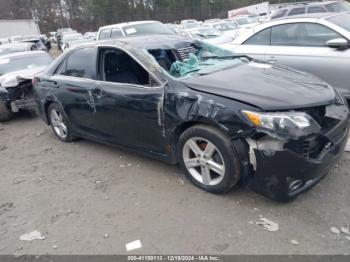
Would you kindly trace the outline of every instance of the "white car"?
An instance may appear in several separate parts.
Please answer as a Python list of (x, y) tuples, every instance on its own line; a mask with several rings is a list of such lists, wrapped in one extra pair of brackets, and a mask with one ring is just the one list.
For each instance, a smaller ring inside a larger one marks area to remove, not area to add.
[(188, 38), (197, 39), (210, 44), (215, 45), (221, 45), (228, 44), (232, 42), (233, 38), (229, 36), (223, 34), (219, 31), (214, 28), (208, 27), (198, 27), (200, 28), (188, 29), (179, 31), (178, 34), (179, 35), (183, 37)]
[(237, 23), (226, 21), (218, 21), (214, 22), (208, 22), (203, 24), (216, 29), (223, 33), (225, 35), (227, 35), (233, 38), (234, 40), (239, 34), (239, 27)]
[(136, 22), (132, 22), (110, 25), (102, 27), (98, 30), (97, 37), (96, 39), (99, 40), (119, 38), (136, 35), (169, 34), (174, 34), (167, 26), (160, 22), (156, 21), (138, 21)]
[(255, 27), (236, 39), (229, 45), (225, 45), (225, 48), (240, 54), (245, 54), (257, 59), (266, 60), (271, 63), (275, 63), (294, 68), (298, 70), (307, 72), (320, 78), (342, 92), (348, 100), (350, 97), (350, 76), (349, 72), (350, 64), (350, 13), (320, 13), (316, 14), (309, 14), (278, 20), (270, 21)]

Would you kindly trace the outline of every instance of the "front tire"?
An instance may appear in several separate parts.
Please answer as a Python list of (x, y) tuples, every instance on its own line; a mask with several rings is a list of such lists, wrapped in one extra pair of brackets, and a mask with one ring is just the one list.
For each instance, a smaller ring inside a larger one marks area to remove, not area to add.
[(2, 101), (0, 101), (0, 122), (4, 122), (10, 120), (13, 116), (13, 112), (9, 109), (7, 108), (6, 104)]
[(227, 192), (235, 186), (241, 177), (241, 168), (238, 156), (229, 138), (222, 132), (212, 127), (201, 125), (197, 125), (186, 130), (180, 137), (178, 144), (178, 157), (181, 167), (184, 171), (191, 182), (200, 188), (211, 193), (222, 194)]
[(64, 142), (70, 142), (74, 140), (75, 139), (72, 133), (69, 123), (66, 118), (63, 112), (63, 111), (57, 103), (52, 103), (48, 108), (47, 112), (50, 123), (51, 126), (54, 133), (57, 137), (59, 139)]

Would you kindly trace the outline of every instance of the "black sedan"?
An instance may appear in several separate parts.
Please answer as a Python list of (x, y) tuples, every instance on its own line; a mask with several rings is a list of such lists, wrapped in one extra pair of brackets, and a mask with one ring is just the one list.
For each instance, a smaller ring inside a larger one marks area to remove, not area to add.
[(121, 41), (98, 42), (76, 48), (61, 56), (44, 72), (35, 77), (35, 96), (42, 119), (51, 126), (57, 137), (64, 142), (69, 142), (79, 137), (116, 145), (175, 164), (179, 163), (190, 180), (203, 190), (214, 193), (225, 193), (232, 189), (239, 181), (265, 196), (281, 201), (291, 200), (310, 188), (326, 175), (332, 166), (342, 155), (348, 137), (349, 111), (345, 100), (332, 87), (310, 75), (258, 61), (197, 41), (186, 40), (178, 37), (161, 35), (152, 37), (142, 36), (126, 38)]

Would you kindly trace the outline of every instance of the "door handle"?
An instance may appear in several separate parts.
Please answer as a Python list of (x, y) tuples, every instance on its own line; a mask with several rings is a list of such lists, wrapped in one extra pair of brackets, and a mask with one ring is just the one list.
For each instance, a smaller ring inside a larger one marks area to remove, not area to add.
[(59, 86), (57, 82), (56, 81), (49, 80), (46, 82), (50, 85), (49, 86), (56, 88), (59, 88)]
[(276, 57), (275, 56), (272, 56), (268, 57), (267, 61), (271, 63), (274, 63), (278, 61)]
[(97, 88), (92, 89), (92, 92), (96, 97), (98, 99), (102, 98), (104, 95), (103, 90), (99, 87), (95, 87)]

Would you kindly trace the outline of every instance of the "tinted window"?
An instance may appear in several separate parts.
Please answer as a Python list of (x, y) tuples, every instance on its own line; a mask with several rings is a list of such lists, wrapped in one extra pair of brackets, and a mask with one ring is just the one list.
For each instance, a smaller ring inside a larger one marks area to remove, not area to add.
[(327, 46), (327, 41), (337, 38), (342, 37), (334, 31), (324, 26), (319, 24), (309, 23), (295, 23), (293, 24), (287, 24), (273, 27), (271, 33), (271, 45), (282, 46), (313, 46), (318, 47)]
[(65, 70), (60, 74), (64, 75), (83, 78), (96, 79), (96, 48), (90, 47), (92, 48), (86, 48), (78, 49), (71, 53), (67, 59), (66, 64)]
[(309, 7), (308, 9), (308, 13), (322, 13), (327, 11), (325, 10), (321, 7)]
[(123, 37), (123, 35), (120, 29), (112, 29), (111, 36), (111, 38), (116, 38)]
[(244, 42), (244, 45), (270, 45), (270, 33), (271, 29), (269, 28), (264, 30), (263, 30), (254, 35)]
[(109, 82), (130, 84), (139, 85), (151, 85), (150, 76), (146, 70), (136, 61), (126, 53), (120, 50), (116, 49), (105, 49), (101, 50), (100, 59), (101, 76), (101, 80)]
[(99, 39), (108, 39), (110, 38), (111, 30), (109, 29), (104, 29), (100, 31)]
[(288, 15), (289, 16), (303, 14), (305, 13), (305, 9), (304, 7), (302, 8), (295, 8), (290, 11)]
[(279, 10), (275, 13), (276, 14), (271, 17), (273, 19), (275, 19), (280, 18), (286, 15), (287, 9), (281, 9), (283, 10)]

